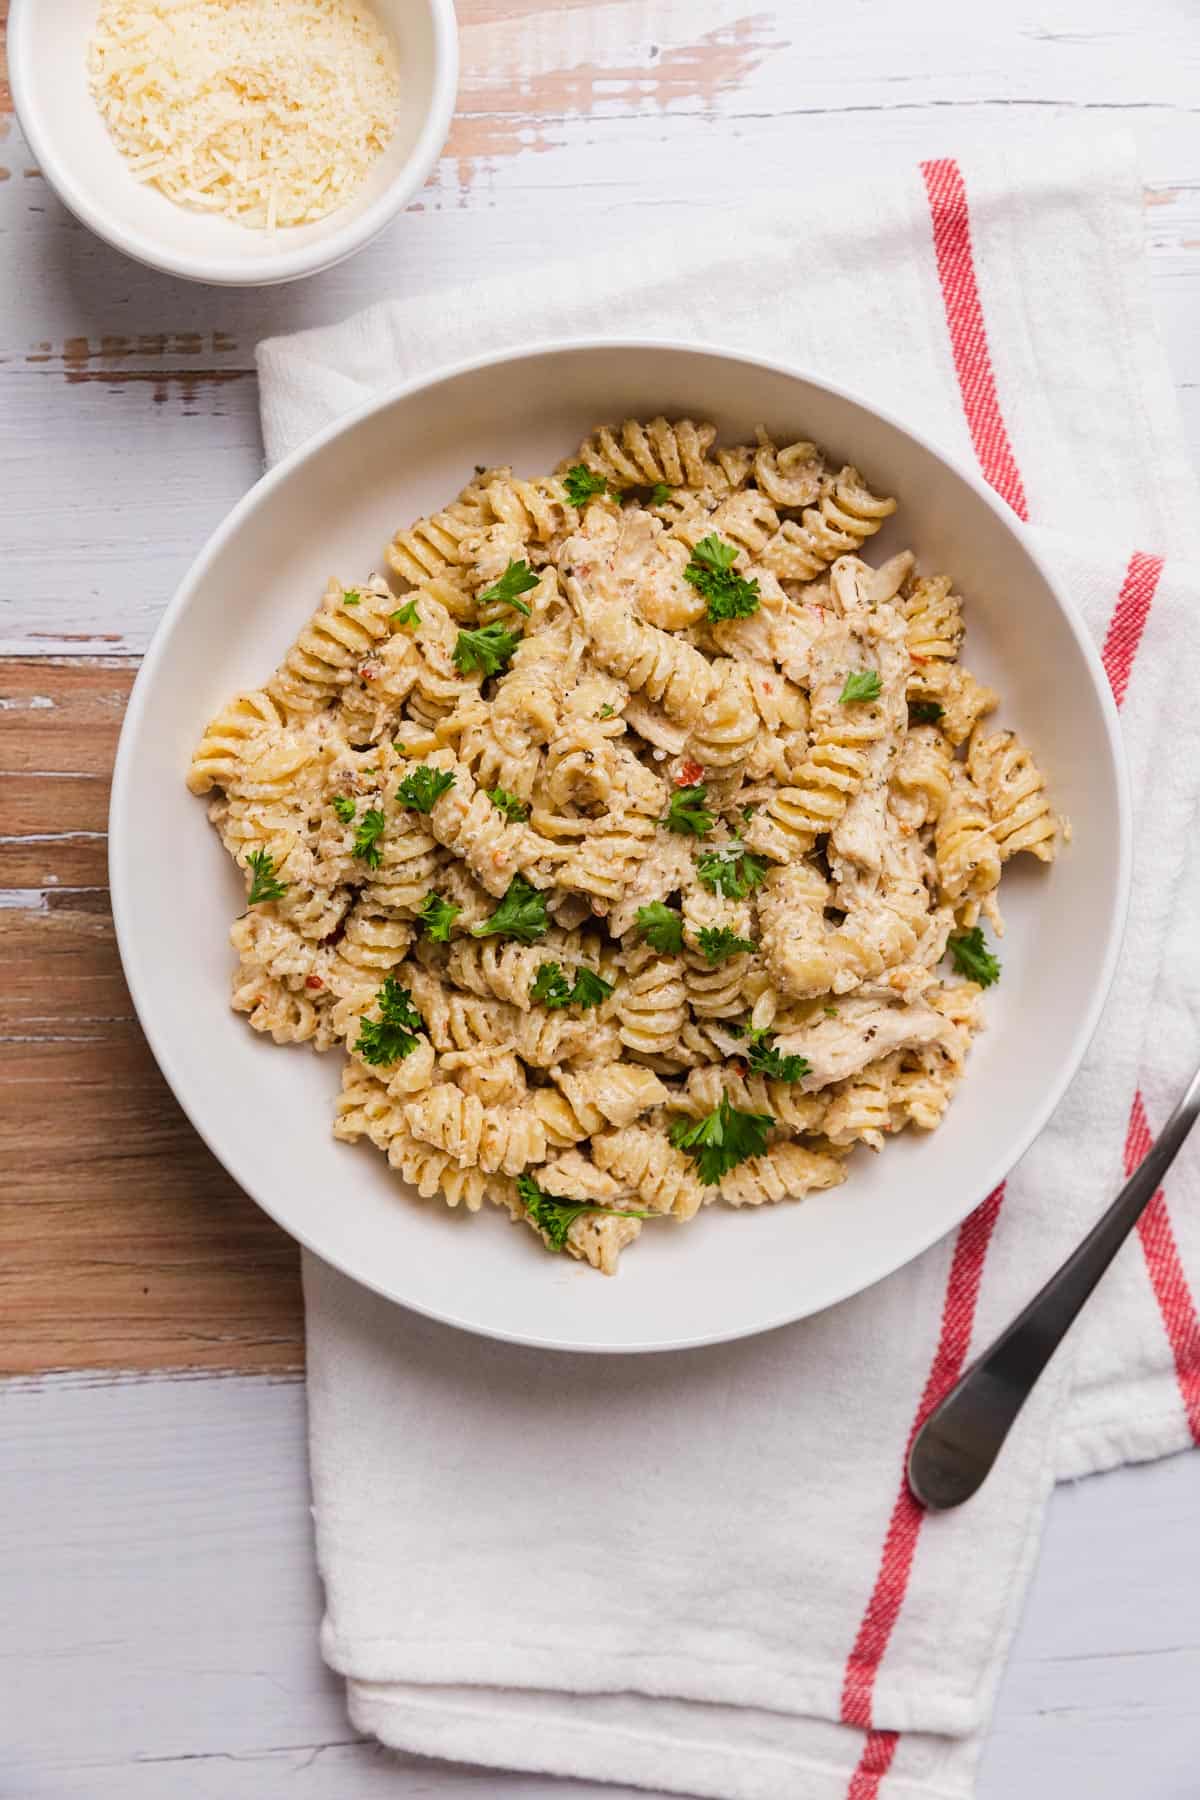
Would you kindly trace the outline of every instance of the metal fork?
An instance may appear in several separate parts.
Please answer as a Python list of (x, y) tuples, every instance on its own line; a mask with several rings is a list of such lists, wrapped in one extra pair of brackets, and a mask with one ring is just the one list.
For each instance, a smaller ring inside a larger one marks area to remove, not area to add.
[(1198, 1069), (1159, 1137), (1114, 1202), (1073, 1253), (985, 1353), (965, 1373), (931, 1413), (914, 1438), (907, 1464), (907, 1482), (915, 1498), (929, 1509), (941, 1510), (960, 1505), (977, 1491), (991, 1469), (1016, 1418), (1042, 1372), (1157, 1189), (1200, 1112), (1200, 1073)]

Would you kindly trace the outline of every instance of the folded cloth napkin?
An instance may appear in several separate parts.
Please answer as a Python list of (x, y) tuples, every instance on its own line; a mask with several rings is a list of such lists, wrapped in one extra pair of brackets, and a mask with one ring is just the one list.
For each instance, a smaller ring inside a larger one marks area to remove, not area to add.
[(1200, 1442), (1200, 1331), (1192, 1298), (1200, 1272), (1200, 1155), (1186, 1154), (1067, 1350), (1054, 1361), (981, 1496), (960, 1513), (925, 1518), (902, 1490), (902, 1463), (915, 1421), (1057, 1262), (1139, 1159), (1191, 1068), (1200, 1013), (1200, 951), (1185, 902), (1196, 876), (1192, 821), (1200, 772), (1200, 647), (1190, 616), (1200, 516), (1145, 288), (1140, 183), (1126, 143), (1072, 139), (1047, 154), (934, 161), (722, 220), (717, 229), (376, 308), (342, 325), (264, 344), (259, 356), (267, 453), (275, 459), (338, 413), (401, 378), (536, 337), (653, 333), (756, 350), (838, 377), (970, 460), (1023, 519), (1087, 619), (1120, 703), (1137, 805), (1133, 909), (1119, 977), (1084, 1070), (1019, 1170), (950, 1238), (877, 1288), (821, 1316), (753, 1341), (666, 1356), (607, 1359), (553, 1355), (477, 1340), (389, 1306), (310, 1257), (306, 1262), (311, 1453), (318, 1551), (327, 1595), (323, 1653), (347, 1679), (352, 1720), (390, 1745), (431, 1755), (733, 1800), (959, 1800), (971, 1792), (977, 1751), (1032, 1563), (1051, 1482)]

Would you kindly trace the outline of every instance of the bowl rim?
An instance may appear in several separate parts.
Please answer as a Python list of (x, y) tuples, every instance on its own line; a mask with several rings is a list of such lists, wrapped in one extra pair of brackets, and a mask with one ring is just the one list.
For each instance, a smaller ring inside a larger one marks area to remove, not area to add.
[(377, 236), (424, 186), (444, 146), (454, 114), (459, 74), (459, 45), (454, 0), (427, 0), (433, 29), (433, 75), (430, 102), (413, 150), (380, 196), (355, 219), (300, 248), (270, 257), (191, 256), (160, 247), (142, 231), (127, 229), (87, 197), (43, 131), (27, 23), (40, 0), (11, 0), (8, 28), (9, 77), (14, 113), (39, 167), (60, 201), (94, 234), (141, 265), (187, 280), (223, 287), (275, 286), (322, 272), (348, 258)]
[[(906, 1266), (955, 1229), (1006, 1179), (1045, 1127), (1077, 1073), (1107, 1001), (1125, 935), (1132, 876), (1132, 791), (1115, 700), (1099, 653), (1076, 606), (1045, 567), (1021, 523), (982, 478), (905, 421), (842, 385), (795, 364), (712, 343), (643, 336), (552, 338), (460, 360), (395, 383), (329, 423), (263, 474), (212, 532), (175, 591), (155, 629), (131, 689), (114, 762), (108, 824), (108, 872), (115, 931), (122, 967), (140, 1024), (161, 1071), (193, 1128), (242, 1189), (306, 1250), (394, 1304), (480, 1336), (541, 1349), (588, 1354), (647, 1354), (689, 1349), (760, 1335), (837, 1305)], [(1019, 1136), (978, 1176), (953, 1222), (923, 1232), (904, 1255), (861, 1280), (851, 1279), (817, 1306), (786, 1307), (758, 1323), (689, 1334), (672, 1340), (613, 1344), (562, 1340), (553, 1336), (482, 1325), (455, 1312), (398, 1298), (381, 1277), (347, 1270), (282, 1217), (257, 1183), (229, 1163), (194, 1114), (166, 1039), (158, 1028), (151, 996), (152, 968), (130, 924), (133, 864), (122, 848), (134, 827), (128, 800), (135, 739), (155, 676), (173, 634), (214, 561), (252, 513), (299, 468), (371, 416), (424, 389), (501, 364), (574, 354), (617, 350), (719, 358), (806, 383), (873, 415), (918, 445), (971, 487), (1006, 529), (1014, 534), (1053, 596), (1083, 658), (1099, 703), (1116, 791), (1116, 881), (1104, 950), (1067, 1054)]]

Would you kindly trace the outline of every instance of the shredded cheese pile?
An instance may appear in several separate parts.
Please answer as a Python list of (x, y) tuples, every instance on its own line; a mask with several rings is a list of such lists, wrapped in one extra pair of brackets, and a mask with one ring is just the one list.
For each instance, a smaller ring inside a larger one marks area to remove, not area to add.
[(370, 10), (356, 0), (102, 0), (89, 52), (90, 85), (100, 111), (134, 173), (181, 205), (225, 215), (245, 225), (270, 230), (318, 220), (346, 202), (392, 135), (401, 91), (395, 50)]

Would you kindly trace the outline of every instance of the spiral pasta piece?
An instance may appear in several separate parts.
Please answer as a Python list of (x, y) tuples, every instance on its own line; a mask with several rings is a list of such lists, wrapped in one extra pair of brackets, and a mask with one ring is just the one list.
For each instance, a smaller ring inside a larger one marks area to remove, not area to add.
[(583, 615), (594, 655), (603, 669), (627, 682), (631, 690), (661, 704), (668, 717), (684, 725), (692, 725), (701, 713), (709, 695), (711, 679), (707, 658), (681, 638), (642, 622), (613, 602), (590, 606), (584, 603)]
[(720, 1185), (721, 1198), (728, 1205), (738, 1207), (777, 1203), (786, 1199), (803, 1199), (809, 1192), (831, 1188), (846, 1179), (846, 1165), (843, 1158), (795, 1143), (785, 1142), (775, 1146), (763, 1155), (746, 1161), (724, 1176)]
[(575, 459), (619, 488), (663, 483), (671, 487), (690, 487), (722, 492), (734, 485), (739, 463), (708, 456), (717, 435), (714, 425), (683, 419), (672, 424), (661, 415), (644, 424), (628, 419), (616, 428), (602, 426), (582, 444)]
[(687, 988), (682, 957), (660, 956), (644, 944), (629, 953), (628, 973), (617, 994), (616, 1003), (620, 1039), (629, 1049), (642, 1055), (669, 1055), (687, 1016)]
[(550, 1146), (564, 1149), (607, 1128), (628, 1125), (651, 1108), (666, 1102), (669, 1092), (651, 1070), (634, 1065), (618, 1064), (577, 1073), (561, 1072), (555, 1075), (555, 1089), (539, 1089), (532, 1097), (532, 1106), (544, 1126)]
[(418, 520), (411, 527), (396, 531), (389, 547), (387, 560), (394, 573), (413, 586), (421, 586), (431, 579), (455, 574), (469, 560), (463, 544), (491, 522), (484, 494), (474, 483), (446, 508)]
[(838, 557), (858, 550), (869, 536), (873, 536), (896, 509), (896, 500), (873, 495), (856, 469), (848, 466), (829, 482), (818, 504), (805, 509), (800, 522), (785, 520), (761, 554), (762, 564), (780, 579), (811, 580)]
[(593, 1160), (600, 1169), (629, 1187), (643, 1208), (687, 1220), (693, 1216), (704, 1201), (705, 1191), (689, 1159), (674, 1147), (662, 1131), (647, 1125), (631, 1125), (620, 1129), (597, 1134), (592, 1141)]
[(1025, 743), (1011, 729), (984, 738), (977, 727), (968, 749), (967, 764), (970, 777), (985, 798), (992, 823), (992, 834), (1002, 862), (1024, 850), (1046, 864), (1053, 861), (1057, 854), (1062, 834), (1061, 823), (1050, 807), (1045, 781)]
[(228, 787), (237, 774), (249, 751), (262, 734), (276, 731), (283, 723), (282, 710), (264, 689), (241, 692), (210, 721), (193, 755), (187, 776), (187, 784), (191, 792), (200, 795), (207, 793), (214, 787)]
[(935, 855), (941, 895), (950, 903), (981, 902), (999, 883), (1001, 862), (987, 802), (962, 765), (954, 765), (951, 776), (950, 793), (938, 820), (935, 833)]
[(326, 706), (349, 681), (359, 665), (391, 631), (389, 616), (396, 603), (385, 583), (374, 575), (357, 589), (347, 590), (338, 581), (329, 581), (321, 604), (267, 684), (266, 691), (288, 719), (304, 719)]
[(448, 1155), (463, 1167), (477, 1167), (488, 1173), (501, 1171), (512, 1176), (522, 1172), (529, 1164), (544, 1161), (547, 1150), (545, 1127), (530, 1108), (499, 1109), (485, 1106), (477, 1096), (449, 1083), (431, 1089), (402, 1108), (411, 1135)]
[(952, 661), (957, 658), (962, 642), (964, 631), (960, 600), (952, 591), (951, 578), (944, 576), (920, 577), (913, 581), (900, 607), (906, 622), (906, 641), (911, 654), (919, 661)]

